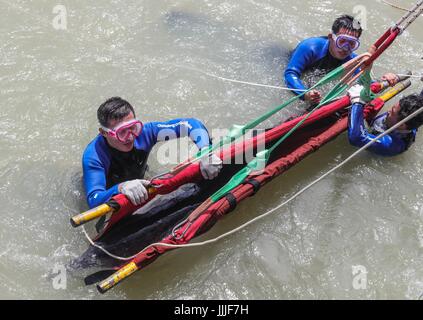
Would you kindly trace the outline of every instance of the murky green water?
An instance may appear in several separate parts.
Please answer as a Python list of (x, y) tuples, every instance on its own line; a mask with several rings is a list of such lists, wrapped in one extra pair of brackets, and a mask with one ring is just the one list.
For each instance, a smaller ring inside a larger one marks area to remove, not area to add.
[[(333, 18), (345, 12), (351, 13), (356, 5), (364, 5), (367, 10), (367, 30), (362, 38), (365, 48), (404, 13), (377, 1), (288, 1), (283, 0), (135, 1), (64, 1), (67, 11), (67, 30), (55, 30), (52, 25), (56, 1), (0, 0), (0, 197), (2, 222), (0, 226), (0, 299), (76, 299), (125, 298), (150, 299), (417, 299), (423, 292), (423, 168), (422, 163), (423, 137), (404, 155), (390, 159), (363, 154), (276, 214), (217, 244), (204, 248), (180, 250), (166, 255), (105, 296), (100, 296), (94, 288), (82, 285), (83, 274), (67, 274), (67, 290), (54, 289), (52, 276), (54, 264), (62, 265), (81, 254), (87, 246), (83, 233), (70, 227), (69, 217), (85, 208), (80, 159), (85, 146), (97, 133), (96, 109), (107, 97), (118, 95), (131, 101), (144, 121), (187, 116), (200, 118), (211, 128), (225, 128), (234, 123), (243, 123), (287, 98), (289, 94), (272, 89), (254, 87), (220, 81), (194, 69), (233, 79), (280, 85), (288, 54), (303, 37), (328, 34)], [(215, 226), (205, 238), (216, 236), (270, 209), (338, 163), (354, 151), (343, 135), (281, 177), (264, 188), (260, 195), (241, 204), (236, 211)], [(423, 36), (420, 32), (423, 20), (418, 20), (375, 65), (375, 73), (379, 76), (388, 71), (422, 70)], [(367, 287), (363, 290), (354, 289), (353, 266), (364, 266), (367, 271)], [(296, 111), (291, 109), (272, 119), (272, 124)], [(412, 0), (396, 0), (396, 4), (410, 8)], [(416, 82), (410, 91), (421, 89), (421, 83)], [(156, 162), (152, 159), (153, 170), (161, 171)]]

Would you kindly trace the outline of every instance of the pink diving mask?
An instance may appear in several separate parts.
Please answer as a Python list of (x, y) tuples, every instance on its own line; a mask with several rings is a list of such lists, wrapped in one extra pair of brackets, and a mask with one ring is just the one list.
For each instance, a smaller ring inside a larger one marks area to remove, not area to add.
[(123, 143), (129, 142), (128, 141), (131, 135), (135, 137), (135, 138), (139, 136), (141, 133), (143, 126), (142, 122), (140, 120), (134, 119), (123, 123), (112, 129), (107, 128), (103, 126), (101, 126), (101, 130), (102, 129), (109, 134), (108, 135), (114, 138)]
[(332, 34), (333, 39), (335, 42), (337, 47), (342, 50), (350, 52), (356, 51), (360, 46), (360, 42), (359, 39), (355, 38), (355, 37), (344, 34), (338, 35)]

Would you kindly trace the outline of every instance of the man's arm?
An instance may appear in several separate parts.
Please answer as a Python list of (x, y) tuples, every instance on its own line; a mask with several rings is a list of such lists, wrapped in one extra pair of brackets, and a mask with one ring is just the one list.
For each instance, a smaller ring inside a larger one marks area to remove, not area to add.
[(118, 184), (106, 190), (106, 171), (102, 163), (97, 159), (84, 153), (83, 160), (83, 171), (84, 183), (86, 194), (87, 203), (91, 209), (102, 204), (108, 201), (113, 196), (119, 193)]
[(299, 95), (303, 93), (303, 90), (307, 89), (303, 82), (301, 80), (302, 73), (313, 63), (314, 53), (311, 45), (309, 44), (310, 40), (309, 39), (300, 43), (293, 53), (288, 65), (286, 69), (284, 74), (286, 85), (290, 88), (299, 91), (292, 91), (296, 94)]
[[(144, 148), (149, 150), (159, 141), (164, 141), (179, 138), (185, 136), (189, 136), (192, 141), (196, 144), (199, 150), (208, 147), (212, 143), (208, 131), (202, 122), (196, 119), (190, 118), (184, 119), (177, 119), (166, 122), (155, 122), (146, 124), (144, 128), (143, 138), (141, 143), (145, 143)], [(213, 153), (208, 156), (204, 157), (200, 160), (200, 167), (201, 173), (204, 179), (209, 180), (216, 178), (222, 168), (222, 160)]]
[[(348, 137), (351, 144), (357, 147), (362, 147), (372, 141), (376, 136), (369, 133), (366, 128), (364, 121), (364, 117), (363, 113), (364, 109), (364, 105), (358, 102), (353, 104), (350, 112), (349, 119)], [(382, 138), (378, 140), (368, 148), (368, 150), (380, 155), (387, 156), (392, 156), (400, 154), (406, 150), (406, 146), (404, 142), (398, 139), (392, 139), (391, 135), (387, 135)]]
[(181, 118), (165, 122), (155, 122), (147, 123), (144, 128), (145, 131), (142, 137), (146, 138), (145, 143), (147, 144), (146, 149), (150, 149), (158, 142), (188, 136), (197, 146), (200, 149), (207, 147), (211, 144), (211, 140), (208, 131), (202, 122), (193, 118)]

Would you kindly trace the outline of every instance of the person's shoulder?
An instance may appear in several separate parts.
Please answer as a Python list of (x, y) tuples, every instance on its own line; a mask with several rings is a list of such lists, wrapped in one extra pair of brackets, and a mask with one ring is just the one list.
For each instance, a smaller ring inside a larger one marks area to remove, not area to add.
[(154, 132), (154, 131), (157, 127), (159, 122), (146, 122), (148, 123), (143, 123), (143, 127), (141, 132), (140, 137), (143, 136), (149, 136), (150, 134)]
[(95, 151), (96, 145), (99, 141), (99, 137), (100, 137), (99, 135), (94, 138), (94, 139), (89, 142), (84, 151), (84, 155), (88, 155), (91, 152)]
[(152, 127), (154, 123), (155, 122), (142, 122), (142, 126), (143, 124), (141, 134), (145, 131), (143, 130), (150, 130)]
[(308, 38), (302, 41), (298, 46), (296, 50), (301, 53), (304, 54), (311, 54), (315, 56), (320, 56), (327, 51), (324, 49), (327, 48), (329, 42), (327, 37), (311, 37), (313, 38)]
[(148, 123), (143, 123), (143, 127), (141, 133), (135, 140), (135, 142), (134, 147), (139, 150), (146, 150), (151, 148), (154, 143), (154, 139), (155, 133), (157, 130), (157, 122), (146, 122)]
[(300, 46), (304, 47), (309, 46), (307, 47), (313, 48), (317, 46), (324, 46), (328, 43), (328, 39), (329, 38), (321, 36), (323, 37), (313, 37), (305, 39), (304, 40), (300, 42)]
[(103, 155), (106, 151), (106, 145), (102, 136), (98, 135), (88, 144), (84, 151), (83, 155), (83, 159), (84, 161), (95, 160), (93, 159), (98, 160), (101, 156), (102, 153)]

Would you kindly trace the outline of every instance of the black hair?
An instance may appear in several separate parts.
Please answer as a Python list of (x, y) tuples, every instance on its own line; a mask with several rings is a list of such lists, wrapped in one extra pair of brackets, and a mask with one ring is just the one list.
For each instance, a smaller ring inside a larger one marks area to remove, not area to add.
[(97, 117), (100, 124), (105, 127), (108, 127), (110, 120), (120, 120), (128, 116), (131, 112), (135, 115), (134, 109), (129, 102), (119, 97), (113, 97), (101, 104), (97, 111)]
[[(401, 99), (399, 103), (400, 105), (399, 117), (399, 121), (404, 119), (419, 109), (423, 107), (423, 96), (415, 94), (412, 94)], [(410, 130), (414, 129), (418, 129), (423, 123), (423, 112), (412, 119), (405, 123)]]
[(360, 21), (349, 15), (342, 15), (342, 16), (336, 19), (333, 24), (332, 29), (332, 30), (334, 34), (338, 34), (339, 32), (342, 28), (346, 29), (350, 31), (356, 32), (359, 34), (359, 38), (360, 37), (363, 31)]

